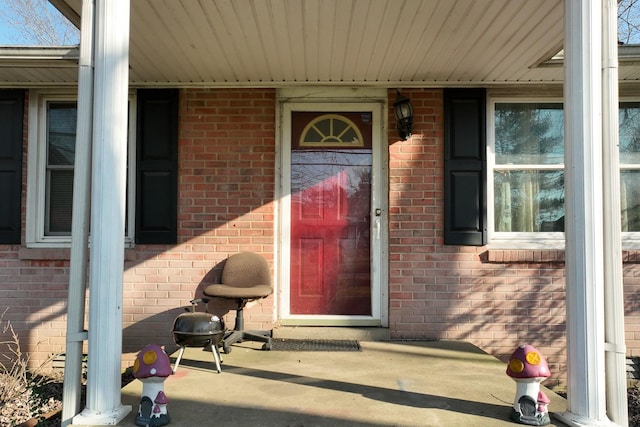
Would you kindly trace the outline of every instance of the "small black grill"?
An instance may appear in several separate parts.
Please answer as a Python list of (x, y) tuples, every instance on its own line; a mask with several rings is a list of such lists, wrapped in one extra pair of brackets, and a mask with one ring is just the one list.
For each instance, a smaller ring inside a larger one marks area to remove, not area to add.
[(180, 346), (193, 347), (203, 347), (209, 345), (217, 345), (221, 343), (225, 333), (223, 322), (216, 316), (209, 313), (190, 312), (179, 315), (175, 320), (173, 330), (173, 336), (176, 344)]
[(185, 349), (185, 347), (210, 347), (213, 354), (216, 365), (217, 371), (221, 373), (220, 362), (220, 358), (218, 347), (224, 339), (225, 331), (224, 321), (217, 316), (207, 312), (195, 312), (195, 306), (197, 302), (208, 302), (204, 299), (192, 300), (192, 311), (178, 315), (175, 319), (172, 332), (175, 343), (180, 347), (180, 350), (173, 371), (176, 372)]

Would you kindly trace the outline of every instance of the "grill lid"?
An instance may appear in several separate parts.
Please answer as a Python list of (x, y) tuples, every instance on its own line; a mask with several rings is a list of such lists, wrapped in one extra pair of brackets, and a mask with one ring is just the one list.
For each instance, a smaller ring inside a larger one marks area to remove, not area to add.
[(191, 334), (213, 334), (224, 330), (224, 325), (222, 321), (218, 316), (207, 313), (183, 313), (175, 319), (173, 330), (175, 332)]

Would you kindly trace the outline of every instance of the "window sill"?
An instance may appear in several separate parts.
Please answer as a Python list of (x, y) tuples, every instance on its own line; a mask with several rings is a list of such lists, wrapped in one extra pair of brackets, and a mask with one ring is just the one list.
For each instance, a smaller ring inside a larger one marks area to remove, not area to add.
[[(565, 241), (563, 233), (553, 237), (529, 237), (515, 236), (508, 238), (503, 236), (491, 238), (487, 248), (491, 250), (547, 250), (551, 249), (556, 250), (564, 250), (565, 246)], [(621, 238), (621, 247), (623, 251), (628, 250), (640, 250), (640, 233), (622, 233)]]
[(636, 249), (637, 250), (623, 250), (622, 253), (622, 259), (623, 263), (632, 264), (640, 264), (640, 250)]
[(490, 248), (480, 255), (482, 263), (564, 263), (565, 259), (565, 253), (564, 249), (496, 249)]
[[(483, 263), (565, 263), (565, 253), (564, 249), (506, 249), (488, 248), (485, 252), (481, 253), (480, 258)], [(626, 264), (640, 264), (640, 249), (622, 249), (622, 262)]]
[(70, 260), (70, 248), (35, 248), (21, 247), (18, 255), (20, 260)]
[[(70, 248), (37, 248), (21, 247), (19, 250), (18, 256), (20, 260), (34, 260), (45, 261), (70, 260)], [(125, 249), (124, 254), (124, 261), (131, 261), (135, 259), (135, 253), (134, 249)]]
[(562, 233), (560, 236), (552, 237), (529, 237), (515, 236), (511, 238), (499, 237), (501, 238), (492, 238), (487, 248), (490, 250), (528, 250), (526, 251), (557, 250), (564, 251), (565, 245), (564, 235)]

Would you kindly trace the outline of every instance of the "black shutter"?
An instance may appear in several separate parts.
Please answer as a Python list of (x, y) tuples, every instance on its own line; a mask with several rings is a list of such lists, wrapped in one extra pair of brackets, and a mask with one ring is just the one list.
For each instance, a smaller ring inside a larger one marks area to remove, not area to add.
[(177, 187), (178, 121), (178, 91), (174, 89), (138, 90), (137, 107), (137, 136), (136, 223), (136, 242), (142, 244), (172, 244), (177, 242)]
[(445, 232), (444, 236), (445, 244), (481, 246), (487, 243), (486, 194), (486, 93), (484, 89), (444, 89), (445, 162)]
[(19, 244), (21, 237), (21, 209), (22, 167), (23, 120), (24, 102), (24, 90), (0, 90), (0, 229), (0, 244)]

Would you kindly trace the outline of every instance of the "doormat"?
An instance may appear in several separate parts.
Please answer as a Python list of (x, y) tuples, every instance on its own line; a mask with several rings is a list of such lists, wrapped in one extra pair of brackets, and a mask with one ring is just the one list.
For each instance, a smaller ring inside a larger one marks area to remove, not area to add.
[(279, 339), (271, 339), (272, 346), (271, 351), (305, 351), (328, 352), (357, 351), (361, 351), (360, 343), (356, 340), (344, 340), (322, 339)]

